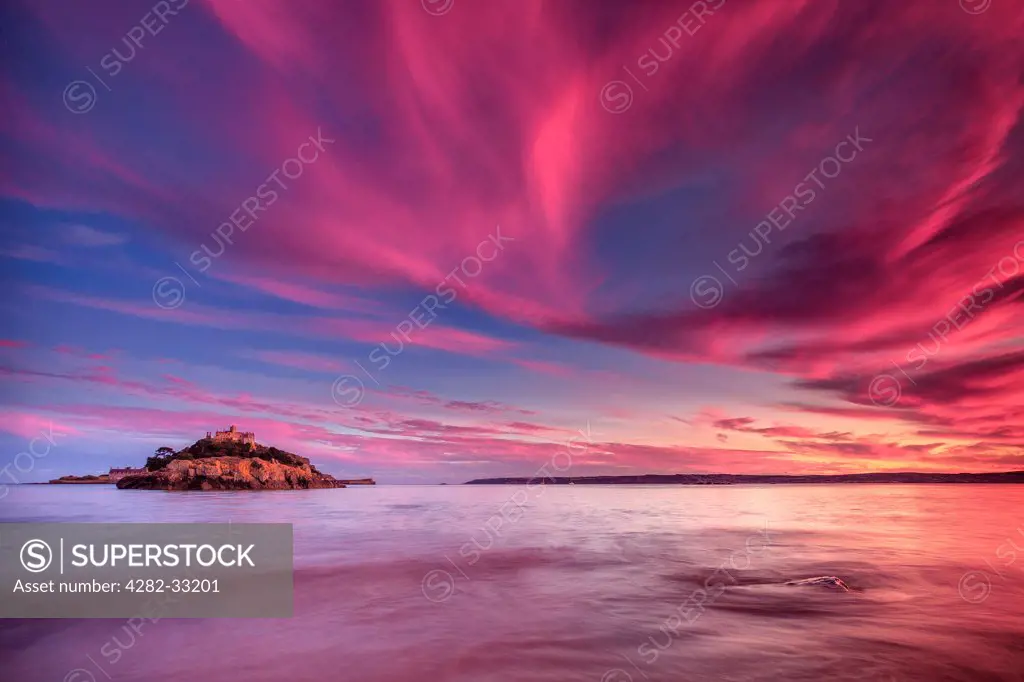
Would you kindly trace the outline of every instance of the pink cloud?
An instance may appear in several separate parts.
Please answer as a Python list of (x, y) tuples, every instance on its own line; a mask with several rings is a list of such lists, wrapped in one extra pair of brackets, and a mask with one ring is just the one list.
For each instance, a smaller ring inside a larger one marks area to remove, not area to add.
[[(5, 407), (0, 410), (0, 430), (27, 439), (56, 439), (79, 433), (75, 428), (62, 421), (56, 421), (51, 417), (38, 413), (15, 408)], [(40, 449), (45, 446), (40, 445)]]
[[(173, 26), (161, 36), (163, 59), (148, 52), (131, 65), (136, 74), (100, 104), (140, 107), (131, 127), (94, 115), (87, 125), (12, 76), (0, 80), (0, 96), (6, 103), (4, 141), (19, 159), (18, 173), (0, 172), (1, 193), (43, 209), (87, 211), (145, 227), (143, 244), (184, 261), (311, 135), (329, 138), (320, 154), (213, 268), (209, 276), (266, 297), (313, 309), (284, 315), (275, 307), (213, 305), (192, 288), (183, 307), (165, 311), (142, 296), (126, 299), (32, 283), (23, 288), (32, 297), (173, 325), (395, 346), (399, 344), (506, 362), (569, 382), (578, 377), (557, 362), (528, 357), (531, 346), (456, 320), (513, 322), (571, 343), (600, 343), (679, 365), (750, 370), (786, 384), (791, 402), (773, 407), (799, 418), (816, 415), (902, 431), (892, 437), (833, 431), (776, 420), (716, 416), (731, 443), (758, 438), (787, 452), (619, 444), (590, 463), (619, 467), (710, 466), (751, 471), (773, 466), (828, 468), (905, 461), (1007, 464), (1022, 431), (1019, 305), (1024, 298), (1024, 216), (1019, 207), (1022, 15), (1012, 2), (996, 3), (980, 18), (918, 2), (891, 3), (879, 14), (832, 2), (729, 3), (669, 49), (666, 32), (682, 11), (670, 5), (588, 6), (586, 18), (551, 2), (463, 3), (439, 22), (413, 1), (388, 0), (363, 13), (329, 2), (207, 0), (190, 8), (208, 41)], [(84, 370), (6, 370), (15, 381), (74, 382), (110, 396), (176, 401), (213, 412), (251, 416), (279, 438), (322, 437), (396, 461), (488, 460), (498, 413), (530, 410), (502, 402), (371, 390), (377, 408), (351, 411), (344, 422), (389, 432), (382, 438), (302, 431), (301, 423), (331, 424), (330, 408), (218, 391), (169, 375), (157, 380), (126, 376), (113, 364)], [(88, 63), (109, 48), (92, 35), (118, 35), (139, 18), (117, 4), (42, 2), (23, 3), (49, 53)], [(786, 231), (774, 230), (771, 244), (752, 241), (750, 231), (848, 132), (857, 128), (873, 141)], [(710, 309), (695, 307), (690, 282), (724, 262), (738, 244), (765, 250)], [(376, 307), (374, 300), (435, 294), (450, 286), (460, 313), (400, 332), (408, 313)], [(284, 348), (253, 352), (263, 362), (320, 372), (342, 371), (345, 363), (317, 353)], [(895, 404), (879, 406), (870, 383), (895, 364), (913, 369)], [(19, 260), (74, 265), (49, 246), (13, 245), (4, 253)], [(602, 106), (603, 87), (617, 80), (633, 88), (630, 109), (612, 113)], [(114, 246), (121, 235), (78, 224), (68, 236), (80, 245)], [(654, 73), (624, 71), (658, 51)], [(536, 456), (530, 445), (498, 443), (514, 456)], [(924, 448), (913, 438), (933, 435), (947, 445)], [(628, 404), (606, 412), (625, 419), (636, 413)], [(412, 414), (383, 414), (393, 400)], [(421, 409), (448, 412), (436, 424)]]

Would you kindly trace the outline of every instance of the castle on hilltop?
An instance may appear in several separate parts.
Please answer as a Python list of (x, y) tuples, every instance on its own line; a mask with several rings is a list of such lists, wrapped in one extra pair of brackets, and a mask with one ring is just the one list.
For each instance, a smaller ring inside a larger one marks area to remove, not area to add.
[(239, 432), (235, 425), (231, 425), (227, 431), (218, 431), (213, 434), (208, 431), (206, 437), (211, 439), (215, 442), (229, 442), (256, 445), (254, 432)]

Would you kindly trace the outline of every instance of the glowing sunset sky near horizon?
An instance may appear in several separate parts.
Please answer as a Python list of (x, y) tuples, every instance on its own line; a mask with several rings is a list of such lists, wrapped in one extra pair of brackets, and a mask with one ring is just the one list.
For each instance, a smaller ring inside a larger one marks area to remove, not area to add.
[[(1024, 144), (1024, 10), (1018, 1), (996, 0), (981, 14), (969, 14), (956, 0), (842, 3), (835, 0), (652, 2), (169, 0), (163, 3), (16, 0), (0, 9), (4, 30), (0, 261), (5, 295), (0, 340), (0, 468), (52, 425), (56, 446), (16, 477), (27, 482), (139, 463), (159, 445), (179, 448), (232, 423), (339, 476), (426, 483), (533, 474), (589, 423), (592, 442), (564, 475), (674, 472), (839, 473), (883, 470), (996, 471), (1024, 469), (1024, 214), (1021, 185)], [(778, 217), (801, 184), (816, 192), (780, 225)], [(214, 231), (233, 216), (237, 224), (223, 253)], [(239, 222), (262, 186), (260, 209)]]

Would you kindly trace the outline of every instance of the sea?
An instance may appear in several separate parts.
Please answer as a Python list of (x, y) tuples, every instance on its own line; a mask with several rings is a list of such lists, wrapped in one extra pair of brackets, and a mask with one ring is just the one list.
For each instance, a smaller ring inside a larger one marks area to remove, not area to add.
[[(335, 682), (457, 682), (830, 681), (1024, 681), (1024, 485), (735, 485), (733, 486), (524, 485), (370, 486), (331, 490), (258, 492), (121, 491), (107, 486), (12, 486), (0, 505), (0, 522), (282, 522), (294, 525), (294, 617), (278, 619), (159, 619), (133, 631), (124, 620), (0, 620), (0, 679), (11, 682)], [(829, 581), (786, 584), (816, 577), (838, 577), (849, 589)]]

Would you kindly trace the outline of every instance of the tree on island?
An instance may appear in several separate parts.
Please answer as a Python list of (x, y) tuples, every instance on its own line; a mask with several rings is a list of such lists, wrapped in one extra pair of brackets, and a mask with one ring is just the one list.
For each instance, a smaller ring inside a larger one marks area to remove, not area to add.
[(253, 444), (229, 441), (218, 441), (208, 438), (204, 438), (177, 452), (167, 447), (157, 448), (153, 456), (147, 458), (145, 468), (152, 472), (164, 469), (174, 460), (192, 460), (223, 457), (237, 457), (247, 459), (257, 459), (299, 467), (308, 466), (315, 473), (321, 473), (305, 458), (276, 448)]
[(174, 456), (175, 452), (172, 447), (162, 446), (155, 450), (154, 456), (147, 458), (145, 468), (150, 471), (155, 471), (164, 468), (167, 464)]

